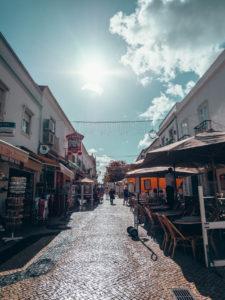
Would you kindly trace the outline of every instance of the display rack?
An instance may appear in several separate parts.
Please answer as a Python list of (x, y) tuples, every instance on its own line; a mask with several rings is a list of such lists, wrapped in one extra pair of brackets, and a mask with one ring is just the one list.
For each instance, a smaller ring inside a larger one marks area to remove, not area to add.
[(15, 177), (15, 176), (10, 178), (9, 189), (8, 196), (6, 200), (6, 207), (7, 211), (6, 216), (6, 224), (7, 228), (9, 228), (11, 232), (11, 236), (3, 238), (5, 242), (6, 241), (19, 240), (23, 238), (21, 237), (15, 237), (15, 231), (22, 223), (23, 215), (24, 195), (25, 197), (26, 184), (27, 180), (26, 177)]

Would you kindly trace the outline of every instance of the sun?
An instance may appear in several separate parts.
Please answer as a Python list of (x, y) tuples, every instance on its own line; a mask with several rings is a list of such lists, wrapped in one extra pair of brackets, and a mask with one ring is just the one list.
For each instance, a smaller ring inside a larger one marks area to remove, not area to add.
[(80, 72), (85, 82), (92, 83), (103, 83), (104, 80), (107, 75), (107, 71), (106, 67), (102, 62), (98, 61), (95, 61), (87, 63), (81, 68), (81, 72)]

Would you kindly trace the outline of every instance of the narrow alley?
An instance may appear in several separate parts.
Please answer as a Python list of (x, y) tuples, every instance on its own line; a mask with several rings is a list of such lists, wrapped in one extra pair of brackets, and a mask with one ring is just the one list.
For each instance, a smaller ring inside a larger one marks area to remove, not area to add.
[[(217, 293), (223, 291), (224, 281), (214, 273), (210, 273), (203, 267), (193, 262), (191, 257), (182, 255), (179, 251), (175, 261), (165, 256), (157, 244), (147, 236), (145, 231), (140, 227), (140, 236), (146, 238), (146, 243), (158, 256), (158, 260), (154, 262), (148, 249), (141, 243), (130, 238), (126, 232), (127, 227), (133, 224), (133, 216), (128, 206), (122, 206), (122, 199), (115, 199), (115, 205), (111, 206), (107, 200), (93, 211), (81, 212), (72, 214), (69, 224), (70, 229), (63, 231), (45, 248), (24, 269), (2, 274), (0, 281), (2, 289), (1, 300), (38, 299), (63, 300), (96, 299), (100, 300), (113, 299), (173, 299), (172, 288), (187, 287), (197, 299), (225, 299), (225, 296)], [(214, 286), (209, 285), (211, 280), (215, 282)]]

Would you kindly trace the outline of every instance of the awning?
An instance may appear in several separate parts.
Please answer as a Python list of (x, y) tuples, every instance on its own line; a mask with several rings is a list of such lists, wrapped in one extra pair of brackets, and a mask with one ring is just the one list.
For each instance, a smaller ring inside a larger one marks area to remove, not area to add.
[(25, 163), (28, 161), (29, 153), (25, 152), (25, 151), (18, 148), (17, 147), (2, 140), (0, 140), (0, 155), (6, 156), (7, 158), (19, 161), (20, 162)]
[(42, 169), (42, 165), (43, 165), (41, 161), (39, 161), (31, 157), (29, 157), (27, 162), (24, 165), (24, 167), (40, 173)]
[(72, 180), (74, 179), (74, 175), (73, 171), (72, 171), (65, 166), (61, 163), (59, 163), (60, 170), (61, 172)]
[(69, 167), (70, 167), (76, 170), (78, 170), (82, 169), (78, 166), (79, 165), (69, 160), (68, 163), (69, 163)]
[(38, 157), (40, 161), (42, 161), (44, 165), (48, 165), (54, 167), (59, 167), (59, 164), (56, 160), (52, 159), (49, 158), (41, 155), (38, 156)]

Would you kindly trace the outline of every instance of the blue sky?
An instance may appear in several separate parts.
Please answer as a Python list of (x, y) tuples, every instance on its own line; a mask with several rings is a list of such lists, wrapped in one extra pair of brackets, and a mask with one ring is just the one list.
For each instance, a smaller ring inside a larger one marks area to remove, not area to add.
[[(94, 121), (109, 120), (124, 120), (151, 119), (155, 122), (136, 127), (128, 126), (77, 126), (73, 123), (77, 130), (85, 135), (84, 143), (87, 149), (95, 149), (101, 167), (111, 158), (132, 161), (141, 148), (147, 146), (150, 141), (147, 132), (153, 128), (157, 128), (158, 120), (162, 118), (175, 102), (181, 100), (219, 53), (224, 42), (224, 24), (225, 2), (221, 0), (141, 0), (137, 1), (127, 0), (0, 0), (0, 29), (35, 81), (39, 84), (48, 85), (71, 121), (76, 120)], [(98, 75), (86, 75), (91, 65), (93, 74), (96, 70)], [(100, 69), (96, 69), (96, 64)]]

